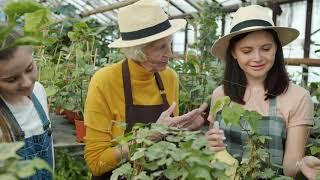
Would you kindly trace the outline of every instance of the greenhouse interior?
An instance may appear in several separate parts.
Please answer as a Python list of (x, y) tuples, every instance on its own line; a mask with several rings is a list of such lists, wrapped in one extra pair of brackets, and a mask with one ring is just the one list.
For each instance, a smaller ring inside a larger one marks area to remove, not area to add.
[(131, 179), (135, 180), (168, 179), (188, 180), (199, 179), (211, 180), (234, 179), (320, 179), (320, 0), (0, 0), (0, 180), (30, 179), (35, 180), (74, 180)]

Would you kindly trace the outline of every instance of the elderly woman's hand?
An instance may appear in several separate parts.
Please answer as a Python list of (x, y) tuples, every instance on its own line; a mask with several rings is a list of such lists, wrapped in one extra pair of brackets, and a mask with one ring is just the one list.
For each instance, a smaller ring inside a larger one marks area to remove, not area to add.
[(207, 108), (207, 104), (205, 103), (203, 103), (200, 107), (189, 112), (183, 115), (175, 117), (170, 117), (176, 107), (176, 103), (174, 102), (168, 109), (161, 114), (156, 123), (165, 124), (169, 126), (172, 126), (180, 128), (186, 128), (190, 130), (195, 130), (199, 129), (202, 125), (204, 121), (204, 120), (201, 115), (205, 110)]
[(304, 175), (306, 177), (310, 180), (315, 180), (317, 175), (320, 171), (320, 159), (317, 158), (313, 156), (306, 156), (299, 162), (297, 162), (297, 166), (299, 166), (300, 170)]

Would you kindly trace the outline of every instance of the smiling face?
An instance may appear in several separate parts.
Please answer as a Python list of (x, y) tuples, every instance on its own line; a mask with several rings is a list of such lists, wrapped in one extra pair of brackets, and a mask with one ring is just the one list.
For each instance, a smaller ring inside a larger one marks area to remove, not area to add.
[(242, 39), (236, 43), (232, 51), (232, 55), (234, 59), (236, 59), (240, 67), (244, 72), (246, 76), (249, 81), (252, 79), (257, 80), (261, 80), (261, 81), (265, 80), (269, 71), (272, 67), (274, 63), (275, 59), (275, 55), (277, 50), (277, 46), (273, 39), (272, 34), (266, 31), (256, 31), (251, 33), (250, 33)]
[(172, 40), (171, 36), (169, 36), (152, 42), (143, 48), (143, 51), (146, 57), (146, 61), (141, 62), (140, 64), (146, 69), (150, 72), (156, 72), (161, 71), (165, 69), (168, 63), (169, 59), (172, 55), (171, 48), (171, 44)]
[(35, 82), (37, 78), (37, 68), (35, 63), (32, 58), (32, 49), (27, 46), (19, 46), (13, 53), (13, 54), (5, 59), (0, 59), (0, 94), (7, 97), (24, 96), (31, 96)]

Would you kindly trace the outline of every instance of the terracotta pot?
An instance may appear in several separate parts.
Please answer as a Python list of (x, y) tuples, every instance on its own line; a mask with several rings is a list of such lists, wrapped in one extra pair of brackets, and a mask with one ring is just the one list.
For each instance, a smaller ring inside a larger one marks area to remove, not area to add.
[(76, 140), (78, 143), (82, 143), (84, 139), (85, 133), (85, 129), (84, 122), (83, 120), (75, 119), (74, 122), (75, 122), (76, 136)]
[(74, 124), (75, 123), (74, 120), (76, 119), (80, 119), (79, 116), (80, 118), (79, 112), (75, 112), (68, 110), (64, 109), (63, 113), (66, 117), (66, 119), (68, 119), (70, 123)]

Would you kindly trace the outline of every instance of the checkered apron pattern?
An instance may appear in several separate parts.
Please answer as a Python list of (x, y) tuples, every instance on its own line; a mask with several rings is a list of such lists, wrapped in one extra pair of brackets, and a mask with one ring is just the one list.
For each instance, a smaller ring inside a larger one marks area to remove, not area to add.
[[(263, 116), (262, 120), (260, 120), (257, 126), (257, 130), (258, 134), (271, 137), (272, 139), (267, 141), (266, 146), (268, 150), (269, 154), (269, 159), (270, 160), (266, 161), (271, 163), (271, 165), (282, 166), (283, 157), (284, 151), (284, 147), (286, 136), (286, 127), (284, 122), (281, 118), (276, 116), (276, 98), (272, 98), (274, 99), (269, 99), (269, 116)], [(227, 146), (227, 151), (233, 155), (237, 159), (241, 162), (241, 161), (245, 154), (245, 146), (248, 139), (247, 133), (242, 129), (246, 129), (250, 128), (248, 124), (242, 119), (240, 121), (240, 126), (236, 126), (229, 124), (224, 123), (222, 119), (220, 112), (216, 117), (216, 119), (220, 124), (220, 128), (224, 130), (224, 134), (226, 138), (225, 143)]]

